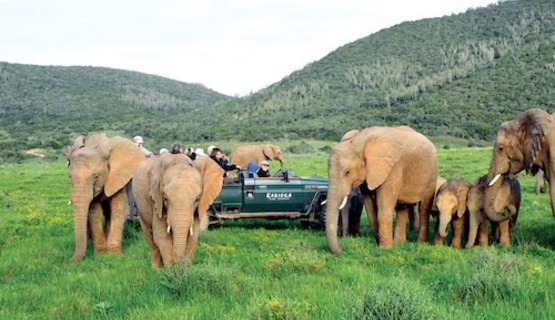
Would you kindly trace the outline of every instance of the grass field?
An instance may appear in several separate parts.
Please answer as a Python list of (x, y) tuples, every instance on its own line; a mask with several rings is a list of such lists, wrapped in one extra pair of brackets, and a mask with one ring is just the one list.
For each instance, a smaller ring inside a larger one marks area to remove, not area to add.
[[(68, 203), (70, 187), (64, 160), (51, 162), (30, 161), (20, 165), (0, 165), (0, 319), (355, 319), (555, 319), (555, 220), (552, 216), (547, 195), (533, 193), (534, 178), (521, 176), (523, 201), (511, 248), (489, 246), (463, 250), (415, 243), (416, 233), (409, 233), (407, 243), (388, 250), (379, 250), (365, 220), (361, 237), (340, 239), (344, 254), (335, 257), (328, 252), (323, 231), (302, 229), (298, 221), (263, 221), (257, 220), (229, 222), (201, 234), (194, 265), (189, 271), (179, 267), (161, 271), (151, 269), (147, 245), (142, 234), (129, 224), (124, 229), (123, 256), (93, 255), (90, 244), (85, 260), (72, 264), (64, 262), (73, 252), (72, 210)], [(449, 178), (460, 176), (471, 182), (486, 172), (492, 149), (443, 149), (438, 151), (441, 177)], [(327, 157), (325, 153), (286, 154), (288, 167), (298, 175), (327, 177)]]

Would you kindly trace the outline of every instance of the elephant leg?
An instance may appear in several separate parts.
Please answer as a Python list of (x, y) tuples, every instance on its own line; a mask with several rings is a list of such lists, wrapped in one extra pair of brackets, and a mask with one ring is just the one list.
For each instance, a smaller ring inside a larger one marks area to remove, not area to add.
[(488, 245), (488, 235), (487, 231), (488, 227), (488, 222), (490, 222), (486, 219), (482, 219), (484, 220), (479, 224), (478, 231), (478, 244), (481, 245)]
[(105, 253), (107, 249), (106, 243), (106, 239), (103, 224), (103, 212), (101, 203), (97, 201), (93, 201), (90, 206), (89, 213), (90, 225), (93, 244), (95, 254), (100, 253)]
[(158, 249), (162, 258), (163, 266), (170, 266), (173, 262), (173, 247), (172, 230), (168, 234), (167, 227), (167, 222), (163, 219), (153, 218), (153, 238), (154, 242)]
[(481, 223), (482, 223), (484, 219), (480, 212), (475, 208), (473, 207), (469, 207), (469, 219), (468, 236), (468, 240), (466, 244), (465, 248), (469, 249), (473, 247), (475, 244), (479, 227)]
[(501, 245), (506, 247), (510, 245), (510, 234), (509, 227), (510, 219), (503, 221), (498, 224), (499, 242)]
[(128, 208), (127, 195), (124, 188), (114, 194), (110, 200), (110, 223), (108, 235), (107, 239), (108, 243), (108, 252), (118, 254), (122, 254), (122, 242), (123, 226), (129, 209)]
[(188, 267), (192, 266), (196, 249), (199, 235), (200, 231), (200, 220), (196, 216), (192, 227), (192, 232), (189, 233), (187, 242), (185, 250), (185, 255), (188, 259)]
[(151, 262), (151, 266), (154, 268), (160, 268), (163, 266), (160, 251), (154, 242), (152, 230), (146, 226), (141, 217), (139, 215), (139, 220), (143, 233), (145, 236), (145, 238), (150, 250)]
[(364, 205), (371, 228), (373, 234), (376, 240), (376, 243), (379, 243), (378, 231), (377, 212), (376, 204), (374, 200), (370, 195), (364, 195), (363, 198)]
[(378, 209), (377, 216), (378, 224), (378, 228), (379, 248), (391, 248), (393, 245), (393, 215), (398, 197), (398, 192), (395, 188), (382, 185), (376, 196), (376, 200)]
[(406, 229), (407, 217), (409, 213), (409, 208), (406, 206), (398, 206), (396, 210), (397, 212), (397, 216), (394, 235), (393, 243), (394, 245), (406, 243)]
[(429, 235), (429, 213), (431, 206), (433, 197), (428, 199), (425, 199), (420, 203), (419, 208), (420, 225), (419, 234), (417, 240), (418, 243), (424, 243), (428, 241)]
[(451, 242), (452, 247), (457, 249), (461, 247), (462, 241), (462, 237), (464, 225), (464, 218), (462, 217), (458, 217), (452, 221), (453, 235)]

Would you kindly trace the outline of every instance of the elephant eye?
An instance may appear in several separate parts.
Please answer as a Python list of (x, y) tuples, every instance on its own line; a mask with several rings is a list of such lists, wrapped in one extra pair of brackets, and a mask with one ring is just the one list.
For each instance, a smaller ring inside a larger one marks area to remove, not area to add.
[(349, 176), (350, 174), (350, 170), (346, 170), (345, 172), (345, 176)]
[(499, 145), (498, 147), (498, 151), (501, 152), (505, 151), (504, 150), (504, 146), (503, 145)]

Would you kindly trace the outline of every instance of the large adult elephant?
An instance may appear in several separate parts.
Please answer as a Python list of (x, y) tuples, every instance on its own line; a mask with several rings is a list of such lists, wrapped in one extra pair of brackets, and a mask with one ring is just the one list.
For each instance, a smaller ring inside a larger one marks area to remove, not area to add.
[[(527, 174), (534, 175), (541, 169), (545, 174), (545, 180), (549, 183), (555, 179), (555, 122), (553, 116), (545, 111), (537, 108), (532, 108), (522, 113), (514, 120), (505, 122), (500, 125), (493, 150), (493, 154), (487, 176), (487, 188), (485, 188), (484, 211), (490, 220), (498, 222), (508, 219), (506, 215), (496, 211), (494, 207), (496, 197), (500, 185), (495, 182), (503, 175), (507, 175), (511, 180), (518, 173), (525, 170)], [(549, 188), (552, 212), (555, 219), (555, 188)]]
[(70, 199), (73, 206), (74, 216), (75, 250), (69, 261), (74, 262), (81, 260), (85, 256), (89, 221), (95, 254), (107, 252), (121, 254), (121, 246), (124, 221), (128, 211), (127, 195), (124, 188), (130, 181), (134, 172), (145, 159), (144, 154), (132, 141), (118, 136), (110, 138), (103, 134), (96, 134), (86, 139), (82, 135), (75, 139), (72, 146), (65, 147), (65, 154), (68, 160), (68, 167), (71, 186), (71, 194)]
[(471, 186), (464, 178), (453, 178), (442, 184), (437, 191), (434, 202), (435, 207), (437, 208), (436, 227), (434, 241), (436, 245), (442, 245), (444, 239), (448, 233), (447, 228), (450, 223), (453, 231), (451, 242), (452, 247), (456, 248), (460, 248), (462, 243), (463, 230), (467, 211), (466, 202), (467, 204), (467, 195)]
[(277, 160), (280, 162), (281, 170), (286, 172), (284, 156), (282, 150), (279, 146), (270, 144), (253, 144), (251, 145), (240, 145), (236, 147), (231, 151), (230, 155), (230, 159), (231, 163), (238, 165), (242, 168), (247, 168), (247, 163), (251, 161), (255, 162), (258, 164), (265, 160)]
[(486, 198), (486, 194), (485, 190), (490, 189), (497, 191), (493, 201), (493, 210), (498, 214), (502, 212), (505, 219), (501, 221), (491, 221), (492, 226), (491, 231), (492, 237), (503, 246), (508, 246), (510, 243), (510, 236), (517, 222), (521, 199), (521, 191), (520, 184), (515, 176), (512, 180), (505, 174), (502, 179), (495, 180), (495, 186), (487, 187), (487, 175), (478, 179), (468, 192), (467, 199), (467, 206), (469, 217), (469, 233), (466, 248), (470, 248), (474, 246), (477, 234), (479, 244), (484, 245), (488, 245), (487, 225), (489, 221), (485, 213)]
[(420, 228), (418, 242), (428, 241), (428, 217), (436, 186), (437, 172), (437, 158), (435, 146), (423, 135), (406, 126), (398, 127), (376, 127), (367, 128), (335, 145), (331, 151), (328, 164), (329, 185), (327, 199), (326, 236), (329, 250), (337, 255), (341, 250), (337, 242), (338, 213), (345, 203), (353, 188), (361, 187), (365, 208), (380, 248), (389, 248), (393, 246), (392, 221), (393, 212), (398, 204), (412, 205), (419, 204)]
[(223, 180), (223, 169), (214, 161), (206, 156), (197, 156), (194, 161), (185, 154), (164, 154), (159, 157), (151, 158), (137, 170), (133, 178), (132, 188), (135, 199), (141, 226), (150, 249), (152, 267), (158, 268), (178, 263), (182, 258), (187, 257), (189, 265), (192, 265), (198, 239), (200, 221), (213, 201), (219, 194), (222, 188)]

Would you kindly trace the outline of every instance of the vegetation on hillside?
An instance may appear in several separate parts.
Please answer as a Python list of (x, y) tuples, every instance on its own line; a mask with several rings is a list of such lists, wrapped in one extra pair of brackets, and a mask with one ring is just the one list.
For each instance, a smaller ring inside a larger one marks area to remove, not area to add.
[[(227, 130), (216, 132), (205, 131), (205, 136), (211, 135), (217, 137), (231, 135), (244, 139), (256, 136), (263, 140), (277, 136), (287, 138), (309, 137), (336, 141), (346, 130), (374, 125), (409, 125), (429, 136), (448, 135), (469, 140), (491, 140), (501, 122), (515, 117), (518, 113), (531, 107), (539, 107), (550, 111), (554, 110), (555, 80), (555, 2), (547, 0), (519, 0), (502, 2), (485, 8), (471, 9), (461, 14), (403, 23), (348, 44), (285, 78), (280, 82), (244, 99), (225, 102), (205, 110), (193, 112), (195, 120), (207, 116), (227, 121)], [(241, 124), (229, 115), (237, 113)], [(227, 110), (224, 116), (218, 112), (223, 109)]]
[(0, 62), (0, 159), (8, 160), (13, 157), (17, 158), (19, 153), (30, 148), (50, 148), (59, 149), (69, 143), (79, 134), (87, 135), (92, 132), (104, 131), (130, 135), (136, 132), (144, 132), (148, 127), (161, 125), (161, 116), (174, 116), (230, 98), (197, 84), (188, 84), (156, 76), (127, 71), (94, 67), (68, 67), (23, 65)]
[(550, 112), (555, 110), (555, 0), (517, 0), (500, 2), (485, 8), (470, 9), (460, 14), (403, 23), (347, 44), (288, 76), (279, 82), (244, 98), (232, 99), (202, 87), (137, 73), (103, 68), (79, 67), (42, 67), (0, 63), (0, 158), (6, 160), (17, 156), (21, 150), (38, 147), (58, 148), (69, 143), (76, 135), (100, 131), (127, 136), (142, 134), (154, 145), (170, 145), (174, 140), (208, 143), (215, 140), (264, 141), (279, 139), (315, 139), (335, 141), (347, 130), (375, 125), (409, 125), (430, 137), (447, 136), (465, 140), (471, 145), (489, 145), (500, 123), (512, 119), (529, 107), (540, 107)]

